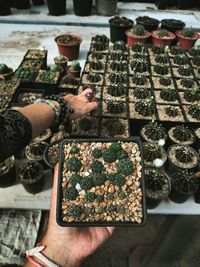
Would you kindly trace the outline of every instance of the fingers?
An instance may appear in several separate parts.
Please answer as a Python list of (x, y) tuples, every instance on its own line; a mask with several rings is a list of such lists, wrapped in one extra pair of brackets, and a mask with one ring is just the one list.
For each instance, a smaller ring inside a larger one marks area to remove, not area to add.
[(51, 196), (51, 211), (53, 215), (54, 216), (55, 216), (56, 208), (57, 192), (58, 176), (58, 165), (57, 163), (54, 169), (53, 185)]
[(87, 107), (86, 105), (87, 109), (86, 113), (88, 113), (92, 111), (92, 110), (96, 110), (98, 107), (98, 103), (96, 102), (89, 102), (88, 104), (87, 102)]
[(108, 231), (111, 236), (112, 234), (115, 229), (115, 227), (107, 227), (107, 231)]

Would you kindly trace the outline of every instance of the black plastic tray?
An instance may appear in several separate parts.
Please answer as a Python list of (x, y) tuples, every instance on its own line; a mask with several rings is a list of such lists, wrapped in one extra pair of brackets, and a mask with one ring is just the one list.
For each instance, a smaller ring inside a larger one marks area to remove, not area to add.
[[(131, 227), (129, 226), (137, 227), (142, 226), (146, 223), (147, 215), (146, 201), (145, 194), (144, 173), (144, 168), (142, 143), (140, 138), (136, 137), (132, 137), (128, 138), (103, 138), (95, 139), (97, 138), (91, 139), (92, 138), (80, 139), (64, 139), (60, 145), (59, 166), (58, 188), (57, 191), (57, 202), (56, 219), (58, 224), (63, 227), (67, 227), (72, 226), (72, 227), (77, 226), (81, 227), (86, 226), (86, 227), (91, 226), (116, 226)], [(62, 209), (61, 211), (62, 203), (62, 174), (64, 161), (64, 157), (63, 148), (66, 143), (71, 143), (75, 142), (79, 143), (86, 142), (102, 142), (106, 143), (113, 142), (118, 142), (116, 141), (129, 142), (134, 142), (138, 144), (140, 149), (141, 157), (142, 172), (141, 179), (142, 201), (142, 215), (143, 213), (142, 221), (140, 224), (135, 222), (119, 221), (121, 222), (116, 221), (106, 222), (107, 221), (91, 222), (67, 222), (62, 220)]]

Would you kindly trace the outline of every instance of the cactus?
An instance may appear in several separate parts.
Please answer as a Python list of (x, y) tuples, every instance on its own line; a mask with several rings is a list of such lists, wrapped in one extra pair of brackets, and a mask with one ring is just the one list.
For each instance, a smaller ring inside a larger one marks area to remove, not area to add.
[(196, 47), (194, 47), (190, 48), (188, 52), (190, 56), (195, 57), (193, 58), (198, 57), (200, 57), (200, 46)]
[(120, 159), (118, 160), (128, 158), (128, 154), (125, 150), (121, 150), (117, 152), (117, 159)]
[(74, 172), (78, 172), (82, 166), (81, 160), (79, 158), (75, 157), (72, 157), (67, 160), (66, 165), (68, 170)]
[(156, 63), (159, 63), (164, 64), (168, 63), (168, 58), (165, 54), (161, 55), (160, 54), (156, 56), (155, 59)]
[(154, 45), (152, 48), (152, 52), (155, 54), (164, 54), (165, 52), (165, 47), (161, 45)]
[(124, 176), (119, 174), (115, 174), (115, 178), (112, 182), (113, 184), (119, 187), (123, 186), (124, 185), (126, 181)]
[(93, 202), (96, 198), (96, 194), (92, 192), (87, 192), (84, 197), (85, 202)]
[(84, 212), (85, 214), (90, 216), (95, 214), (96, 211), (94, 207), (84, 207)]
[(200, 67), (200, 57), (196, 57), (192, 59), (192, 63), (197, 66)]
[(189, 29), (183, 29), (182, 33), (182, 37), (183, 36), (187, 38), (195, 38), (195, 31), (191, 28)]
[(131, 65), (131, 69), (135, 71), (136, 72), (141, 72), (139, 73), (146, 72), (148, 70), (148, 66), (147, 62), (146, 62), (142, 60), (136, 60), (132, 62)]
[(75, 187), (79, 182), (80, 184), (80, 182), (82, 178), (83, 177), (77, 174), (73, 175), (69, 178), (69, 180), (70, 184)]
[(143, 25), (136, 24), (138, 25), (133, 25), (132, 30), (133, 34), (137, 36), (145, 36), (146, 34), (146, 32), (143, 26)]
[(95, 60), (96, 61), (92, 61), (90, 64), (90, 69), (98, 71), (96, 70), (102, 70), (103, 69), (103, 65), (101, 61), (99, 61)]
[(194, 154), (191, 151), (190, 147), (184, 146), (181, 147), (176, 149), (175, 154), (176, 159), (180, 162), (183, 163), (188, 163), (192, 162), (194, 158)]
[(115, 73), (111, 73), (109, 76), (109, 81), (112, 83), (126, 83), (127, 79), (128, 79), (127, 75), (121, 72), (113, 72)]
[(121, 214), (125, 214), (126, 208), (125, 209), (124, 205), (120, 204), (122, 205), (117, 205), (116, 208), (117, 213)]
[(87, 79), (91, 82), (96, 83), (100, 81), (101, 80), (101, 76), (97, 73), (90, 71), (87, 76)]
[(125, 192), (123, 191), (119, 191), (118, 194), (119, 199), (121, 199), (121, 200), (126, 198), (127, 196)]
[(184, 53), (181, 48), (175, 47), (173, 45), (170, 49), (170, 53), (173, 55), (184, 55)]
[(128, 67), (127, 63), (126, 62), (118, 61), (114, 61), (110, 64), (110, 68), (114, 71), (121, 71), (119, 72), (123, 71), (127, 71)]
[(183, 77), (180, 82), (180, 84), (184, 87), (188, 88), (192, 88), (193, 87), (195, 83), (193, 79), (185, 77)]
[(132, 78), (132, 82), (137, 85), (140, 85), (141, 86), (146, 84), (147, 80), (147, 79), (144, 75), (137, 73), (135, 73)]
[(179, 74), (183, 76), (190, 76), (192, 74), (192, 70), (190, 66), (188, 65), (182, 65), (184, 66), (179, 66), (178, 71)]
[(155, 169), (151, 169), (147, 168), (149, 169), (145, 169), (145, 176), (144, 174), (145, 181), (145, 185), (148, 191), (149, 190), (150, 190), (154, 192), (157, 192), (162, 190), (164, 185), (166, 184), (166, 177), (162, 171), (160, 170)]
[(113, 50), (116, 51), (126, 52), (127, 51), (127, 47), (126, 44), (122, 41), (118, 41), (114, 42), (113, 46)]
[(91, 177), (87, 176), (88, 177), (83, 177), (80, 181), (80, 183), (81, 189), (88, 190), (90, 190), (94, 185), (93, 179)]
[(86, 117), (85, 117), (81, 119), (80, 119), (78, 123), (79, 126), (82, 131), (86, 132), (90, 130), (92, 126), (92, 124), (91, 119), (90, 119)]
[(156, 122), (149, 122), (148, 124), (144, 126), (144, 133), (147, 137), (149, 139), (153, 141), (159, 141), (161, 139), (165, 139), (166, 135), (165, 128), (161, 125)]
[(188, 114), (190, 114), (192, 118), (197, 119), (195, 120), (200, 120), (200, 105), (198, 104), (193, 104), (189, 106)]
[(178, 94), (177, 96), (176, 90), (168, 88), (164, 89), (162, 89), (160, 93), (160, 96), (163, 100), (168, 101), (176, 101), (178, 98)]
[(105, 174), (99, 173), (94, 173), (92, 177), (93, 182), (95, 186), (100, 186), (104, 184), (106, 180), (106, 178)]
[(187, 102), (193, 102), (200, 101), (200, 87), (195, 87), (191, 90), (186, 90), (184, 93), (184, 97)]
[(93, 47), (95, 50), (96, 51), (105, 51), (108, 47), (106, 43), (99, 42), (95, 42), (93, 45)]
[(145, 51), (146, 53), (146, 49), (143, 43), (137, 43), (133, 44), (131, 48), (133, 52), (142, 53), (142, 55)]
[(118, 119), (116, 118), (112, 118), (114, 119), (110, 119), (106, 121), (103, 125), (107, 130), (110, 136), (120, 135), (124, 134), (126, 129), (124, 124)]
[(104, 169), (104, 167), (102, 163), (103, 162), (101, 162), (97, 160), (96, 160), (94, 161), (93, 161), (90, 167), (93, 173), (102, 173)]
[(183, 125), (180, 125), (176, 126), (173, 130), (173, 134), (176, 139), (181, 142), (186, 142), (194, 138), (194, 135), (192, 131), (187, 127)]
[(110, 55), (110, 59), (116, 61), (120, 61), (127, 60), (127, 55), (122, 52), (124, 51), (118, 50), (114, 50)]
[(64, 199), (71, 200), (75, 200), (77, 198), (78, 194), (77, 188), (76, 190), (74, 187), (70, 187), (66, 189), (64, 189), (63, 195)]
[(120, 84), (117, 84), (113, 85), (109, 85), (108, 88), (108, 93), (113, 96), (118, 96), (118, 97), (126, 94), (126, 87)]
[(10, 70), (6, 64), (1, 63), (0, 66), (0, 74), (6, 74), (10, 72)]
[(106, 212), (113, 214), (111, 213), (116, 212), (116, 206), (113, 204), (109, 204), (106, 209), (108, 211)]
[(134, 96), (138, 99), (145, 99), (150, 97), (151, 96), (151, 92), (147, 89), (143, 88), (136, 88), (133, 92)]
[(164, 29), (162, 29), (158, 31), (158, 36), (159, 38), (168, 37), (169, 35), (169, 31)]
[(78, 86), (79, 85), (79, 81), (76, 79), (72, 77), (68, 76), (64, 76), (62, 79), (61, 83), (61, 87), (63, 85), (67, 85)]
[(116, 114), (123, 114), (121, 113), (125, 112), (125, 106), (123, 102), (119, 102), (107, 101), (107, 110), (109, 113)]
[(121, 144), (117, 142), (113, 142), (113, 144), (112, 142), (109, 148), (111, 150), (115, 152), (118, 152), (122, 150), (122, 148)]
[(93, 40), (98, 43), (101, 42), (99, 43), (103, 43), (108, 44), (109, 43), (109, 39), (106, 35), (102, 34), (100, 35), (98, 34), (94, 36)]
[(102, 151), (100, 149), (96, 148), (95, 147), (92, 151), (92, 156), (96, 159), (103, 157), (102, 156)]
[(141, 115), (145, 116), (149, 116), (154, 115), (156, 111), (156, 107), (155, 100), (153, 98), (149, 98), (149, 99), (142, 100), (138, 100), (135, 104), (135, 110)]
[(127, 159), (122, 159), (118, 161), (117, 166), (117, 168), (118, 172), (126, 176), (131, 175), (133, 172), (135, 168), (135, 167), (132, 161), (131, 160), (126, 158)]
[(152, 162), (156, 159), (162, 159), (163, 156), (162, 147), (157, 144), (153, 143), (145, 143), (144, 146), (144, 160), (147, 162)]
[(175, 64), (182, 65), (184, 65), (188, 63), (188, 57), (187, 59), (186, 55), (182, 54), (183, 55), (176, 55), (173, 60)]
[(110, 163), (116, 162), (115, 161), (117, 158), (117, 156), (115, 152), (115, 151), (112, 150), (112, 149), (108, 149), (104, 151), (103, 151), (102, 155), (105, 162)]
[(169, 73), (169, 69), (167, 65), (163, 64), (158, 64), (154, 66), (154, 71), (158, 74), (163, 75), (167, 75)]
[(178, 110), (178, 108), (171, 106), (165, 108), (165, 113), (170, 117), (177, 117), (179, 113)]
[(139, 60), (147, 61), (148, 57), (146, 54), (144, 54), (136, 52), (136, 53), (130, 55), (130, 60), (133, 60), (134, 61), (138, 59)]
[(92, 52), (91, 54), (91, 58), (98, 61), (98, 60), (102, 60), (103, 58), (103, 54), (99, 52)]
[(76, 204), (73, 204), (69, 206), (67, 214), (70, 216), (77, 218), (80, 217), (81, 213), (82, 215), (82, 210), (81, 206)]
[(159, 83), (164, 86), (168, 86), (172, 84), (172, 79), (169, 77), (160, 77), (159, 79)]
[(70, 150), (71, 155), (72, 154), (75, 154), (79, 152), (79, 148), (75, 146), (72, 146)]

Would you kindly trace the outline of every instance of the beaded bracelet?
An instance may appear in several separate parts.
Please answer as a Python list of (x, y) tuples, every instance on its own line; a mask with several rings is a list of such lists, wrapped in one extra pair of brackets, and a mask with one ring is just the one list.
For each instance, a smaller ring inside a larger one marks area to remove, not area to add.
[(54, 112), (55, 116), (55, 122), (57, 123), (59, 119), (60, 113), (60, 112), (57, 108), (55, 104), (51, 101), (46, 99), (40, 98), (37, 99), (33, 102), (36, 103), (44, 103), (48, 105)]

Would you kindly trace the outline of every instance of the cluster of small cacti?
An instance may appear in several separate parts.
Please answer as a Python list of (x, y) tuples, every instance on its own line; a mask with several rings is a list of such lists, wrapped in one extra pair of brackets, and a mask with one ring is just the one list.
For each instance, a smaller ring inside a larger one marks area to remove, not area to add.
[(190, 90), (191, 89), (186, 90), (184, 93), (184, 97), (187, 102), (193, 102), (200, 101), (200, 87), (194, 87), (194, 88)]
[(142, 100), (144, 99), (138, 100), (135, 104), (135, 109), (140, 115), (147, 116), (155, 115), (156, 111), (156, 107), (155, 100), (152, 98), (147, 98), (149, 99), (146, 99)]
[(137, 36), (145, 36), (146, 34), (146, 32), (143, 25), (142, 25), (136, 24), (138, 25), (133, 25), (132, 30), (133, 34)]
[(113, 51), (110, 55), (110, 59), (116, 61), (122, 61), (127, 60), (127, 56), (126, 53), (125, 55), (123, 51), (119, 50), (113, 50)]
[(162, 89), (160, 93), (160, 97), (164, 100), (169, 102), (172, 101), (172, 102), (177, 100), (178, 98), (176, 90), (168, 88), (164, 88), (166, 89)]
[(167, 75), (169, 73), (169, 69), (167, 65), (163, 64), (159, 64), (155, 65), (153, 69), (154, 69), (155, 73), (159, 74), (160, 75)]
[(16, 76), (20, 81), (25, 82), (34, 81), (36, 77), (37, 73), (34, 69), (28, 68), (19, 67), (15, 73)]
[(132, 51), (137, 53), (141, 55), (141, 53), (147, 52), (146, 51), (146, 49), (144, 44), (139, 42), (137, 43), (136, 43), (133, 45), (132, 45), (131, 49)]
[(56, 83), (59, 77), (59, 73), (56, 71), (57, 72), (51, 71), (40, 70), (38, 75), (36, 79), (37, 82), (48, 83)]
[(182, 49), (178, 47), (172, 46), (170, 49), (170, 53), (173, 55), (183, 55), (184, 53)]

